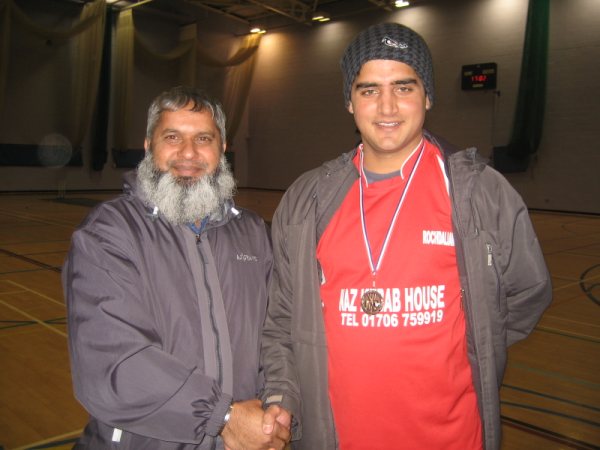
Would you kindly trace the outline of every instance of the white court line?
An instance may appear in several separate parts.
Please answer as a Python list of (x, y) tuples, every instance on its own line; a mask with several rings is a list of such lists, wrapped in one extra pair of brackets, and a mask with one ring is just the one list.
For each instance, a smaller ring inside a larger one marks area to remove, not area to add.
[(35, 317), (18, 308), (13, 306), (2, 300), (0, 300), (0, 304), (12, 310), (17, 312), (33, 321), (66, 338), (67, 334), (60, 330), (50, 325), (49, 325)]
[(24, 446), (12, 449), (13, 450), (25, 450), (47, 444), (57, 441), (65, 440), (65, 439), (78, 437), (83, 433), (83, 428), (78, 430), (74, 431), (47, 439), (29, 444)]
[(0, 280), (13, 285), (14, 286), (18, 287), (23, 290), (34, 294), (47, 300), (63, 307), (65, 307), (65, 306), (64, 302), (58, 301), (37, 291), (33, 290), (13, 281), (9, 280)]

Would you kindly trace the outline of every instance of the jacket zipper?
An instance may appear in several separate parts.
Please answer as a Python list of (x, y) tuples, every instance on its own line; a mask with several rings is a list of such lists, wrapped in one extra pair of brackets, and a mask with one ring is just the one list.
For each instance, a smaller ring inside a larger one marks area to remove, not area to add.
[[(218, 369), (217, 379), (219, 386), (222, 387), (223, 383), (223, 366), (221, 352), (220, 337), (214, 315), (214, 303), (211, 288), (208, 282), (208, 275), (206, 271), (206, 263), (202, 249), (199, 245), (198, 247), (199, 252), (202, 262), (204, 283), (206, 290), (209, 294), (208, 297), (210, 316), (211, 327), (215, 336), (215, 340), (217, 363), (217, 371)], [(202, 239), (202, 234), (196, 234), (196, 241), (198, 245)]]
[(490, 243), (486, 243), (487, 257), (487, 266), (493, 268), (496, 279), (496, 297), (497, 305), (500, 311), (500, 278), (493, 256), (493, 247)]
[[(467, 346), (468, 344), (468, 334), (471, 333), (472, 345), (476, 366), (471, 369), (476, 370), (480, 385), (480, 392), (475, 388), (478, 399), (478, 404), (484, 403), (481, 397), (485, 395), (485, 390), (484, 381), (481, 376), (478, 345), (478, 340), (476, 336), (476, 329), (474, 325), (474, 320), (470, 304), (467, 297), (470, 293), (468, 284), (469, 280), (466, 257), (463, 244), (461, 223), (459, 223), (459, 210), (456, 203), (456, 194), (452, 177), (452, 173), (448, 156), (446, 154), (444, 158), (447, 172), (452, 210), (452, 213), (457, 220), (452, 220), (455, 230), (459, 235), (455, 237), (457, 260), (457, 264), (460, 276), (461, 270), (461, 265), (459, 258), (462, 263), (462, 269), (465, 280), (465, 286), (461, 282), (460, 297), (461, 305), (464, 309), (467, 326)], [(487, 422), (484, 411), (480, 411), (482, 423), (482, 440), (483, 448), (486, 447)], [(479, 235), (479, 230), (475, 227), (475, 235)]]

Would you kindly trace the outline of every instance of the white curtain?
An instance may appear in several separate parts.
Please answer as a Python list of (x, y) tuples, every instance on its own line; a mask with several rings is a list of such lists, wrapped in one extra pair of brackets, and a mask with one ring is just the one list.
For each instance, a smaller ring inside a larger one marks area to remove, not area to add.
[(133, 98), (134, 42), (136, 51), (141, 51), (147, 56), (159, 61), (170, 62), (179, 61), (179, 84), (196, 85), (196, 65), (201, 66), (220, 67), (226, 69), (226, 78), (223, 102), (223, 106), (228, 119), (227, 129), (228, 139), (232, 140), (239, 125), (247, 100), (253, 72), (255, 56), (260, 42), (260, 35), (249, 35), (243, 39), (239, 49), (230, 58), (220, 59), (213, 56), (197, 42), (195, 28), (192, 33), (187, 33), (174, 48), (166, 52), (157, 51), (135, 30), (132, 9), (119, 13), (117, 25), (117, 54), (114, 89), (115, 93), (114, 124), (114, 148), (118, 150), (128, 149), (127, 134), (131, 118)]
[(80, 146), (88, 130), (93, 114), (96, 99), (98, 91), (99, 79), (102, 61), (103, 42), (105, 15), (106, 8), (103, 0), (97, 0), (84, 5), (80, 18), (80, 22), (85, 22), (92, 18), (101, 19), (92, 21), (85, 31), (80, 33), (72, 40), (73, 46), (73, 63), (72, 68), (73, 72), (71, 90), (71, 110), (73, 111), (70, 134), (74, 146)]
[[(72, 52), (71, 59), (67, 66), (71, 68), (71, 73), (65, 76), (71, 76), (70, 108), (68, 113), (69, 121), (67, 136), (73, 147), (80, 146), (90, 124), (96, 95), (102, 50), (102, 39), (105, 17), (105, 0), (95, 0), (85, 5), (78, 20), (70, 27), (66, 29), (53, 29), (40, 26), (30, 19), (18, 6), (13, 0), (0, 0), (0, 108), (4, 106), (7, 86), (7, 76), (9, 64), (11, 27), (16, 24), (22, 29), (45, 40), (67, 42), (76, 50)], [(62, 60), (55, 63), (60, 65)]]
[(247, 36), (239, 50), (234, 56), (233, 60), (239, 61), (236, 65), (229, 67), (228, 72), (223, 101), (223, 106), (228, 118), (227, 123), (227, 132), (228, 140), (233, 141), (242, 118), (249, 93), (255, 64), (255, 56), (260, 42), (261, 34), (256, 34)]
[[(166, 52), (156, 51), (135, 31), (132, 8), (119, 13), (116, 24), (112, 81), (112, 100), (113, 148), (121, 150), (129, 149), (128, 134), (132, 119), (134, 75), (134, 51), (139, 51), (159, 61), (179, 63), (179, 84), (197, 85), (196, 66), (224, 67), (226, 73), (223, 103), (228, 119), (228, 136), (233, 139), (245, 107), (251, 82), (256, 51), (260, 42), (260, 35), (242, 38), (239, 49), (230, 57), (218, 58), (198, 44), (196, 31), (186, 33), (174, 48)], [(57, 67), (66, 66), (68, 71), (64, 76), (72, 80), (69, 86), (70, 94), (66, 100), (61, 96), (60, 101), (67, 101), (67, 107), (56, 108), (57, 112), (67, 109), (64, 119), (67, 123), (65, 132), (74, 148), (79, 147), (88, 132), (95, 108), (101, 65), (105, 25), (107, 18), (105, 0), (94, 0), (83, 6), (78, 20), (66, 29), (52, 29), (37, 25), (18, 7), (14, 0), (0, 0), (0, 109), (6, 97), (8, 68), (10, 63), (10, 44), (11, 28), (15, 25), (45, 40), (65, 42), (70, 46), (69, 61), (56, 61)]]

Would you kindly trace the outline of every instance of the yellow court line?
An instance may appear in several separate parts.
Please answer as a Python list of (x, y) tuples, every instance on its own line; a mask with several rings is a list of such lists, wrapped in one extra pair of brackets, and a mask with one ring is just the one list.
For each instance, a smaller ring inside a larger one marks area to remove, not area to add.
[(64, 434), (50, 438), (45, 440), (32, 443), (25, 446), (19, 447), (11, 450), (24, 450), (58, 441), (66, 439), (75, 437), (79, 437), (82, 433), (83, 429), (78, 430), (74, 431)]
[(2, 300), (0, 300), (0, 304), (19, 313), (33, 321), (66, 338), (67, 334), (63, 332), (56, 328), (49, 325), (35, 317), (25, 312), (20, 309), (13, 306)]
[(56, 300), (37, 291), (33, 290), (13, 281), (9, 280), (1, 280), (18, 287), (28, 292), (32, 293), (49, 301), (59, 305), (63, 307), (65, 307), (65, 306), (64, 302), (61, 302)]
[(568, 319), (563, 317), (556, 316), (549, 314), (551, 315), (545, 315), (543, 316), (544, 320), (546, 319), (550, 319), (563, 322), (568, 322), (573, 324), (580, 325), (587, 327), (596, 328), (600, 328), (600, 324), (596, 325), (598, 324), (584, 322), (577, 320)]
[[(0, 296), (8, 295), (12, 295), (20, 293), (24, 292), (22, 291), (24, 290), (20, 290), (16, 291), (10, 291), (0, 292)], [(4, 281), (5, 280), (0, 280), (0, 281)]]
[(553, 291), (556, 291), (580, 285), (581, 281), (592, 281), (598, 279), (600, 279), (600, 275), (598, 275), (593, 277), (587, 278), (584, 280), (578, 280), (575, 282), (569, 283), (565, 285), (558, 287), (553, 288)]

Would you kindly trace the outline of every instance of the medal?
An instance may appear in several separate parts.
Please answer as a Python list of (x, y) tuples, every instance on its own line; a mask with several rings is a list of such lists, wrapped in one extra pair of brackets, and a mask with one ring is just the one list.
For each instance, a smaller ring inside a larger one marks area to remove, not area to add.
[(364, 176), (365, 183), (368, 187), (368, 182), (364, 173), (364, 154), (361, 144), (360, 153), (360, 176), (359, 185), (361, 221), (363, 237), (373, 279), (372, 289), (366, 290), (361, 297), (361, 308), (363, 312), (370, 315), (374, 315), (382, 311), (384, 304), (383, 296), (375, 289), (375, 281), (376, 275), (380, 267), (389, 242), (395, 224), (409, 187), (424, 152), (425, 145), (422, 139), (414, 150), (421, 147), (420, 152), (407, 180), (387, 231), (378, 260), (374, 264), (370, 242), (368, 236), (366, 225), (366, 216), (364, 208), (363, 191), (363, 184), (362, 177)]
[(361, 307), (364, 312), (370, 315), (374, 315), (380, 312), (383, 308), (384, 303), (382, 295), (378, 291), (374, 290), (368, 290), (363, 293), (361, 300)]

